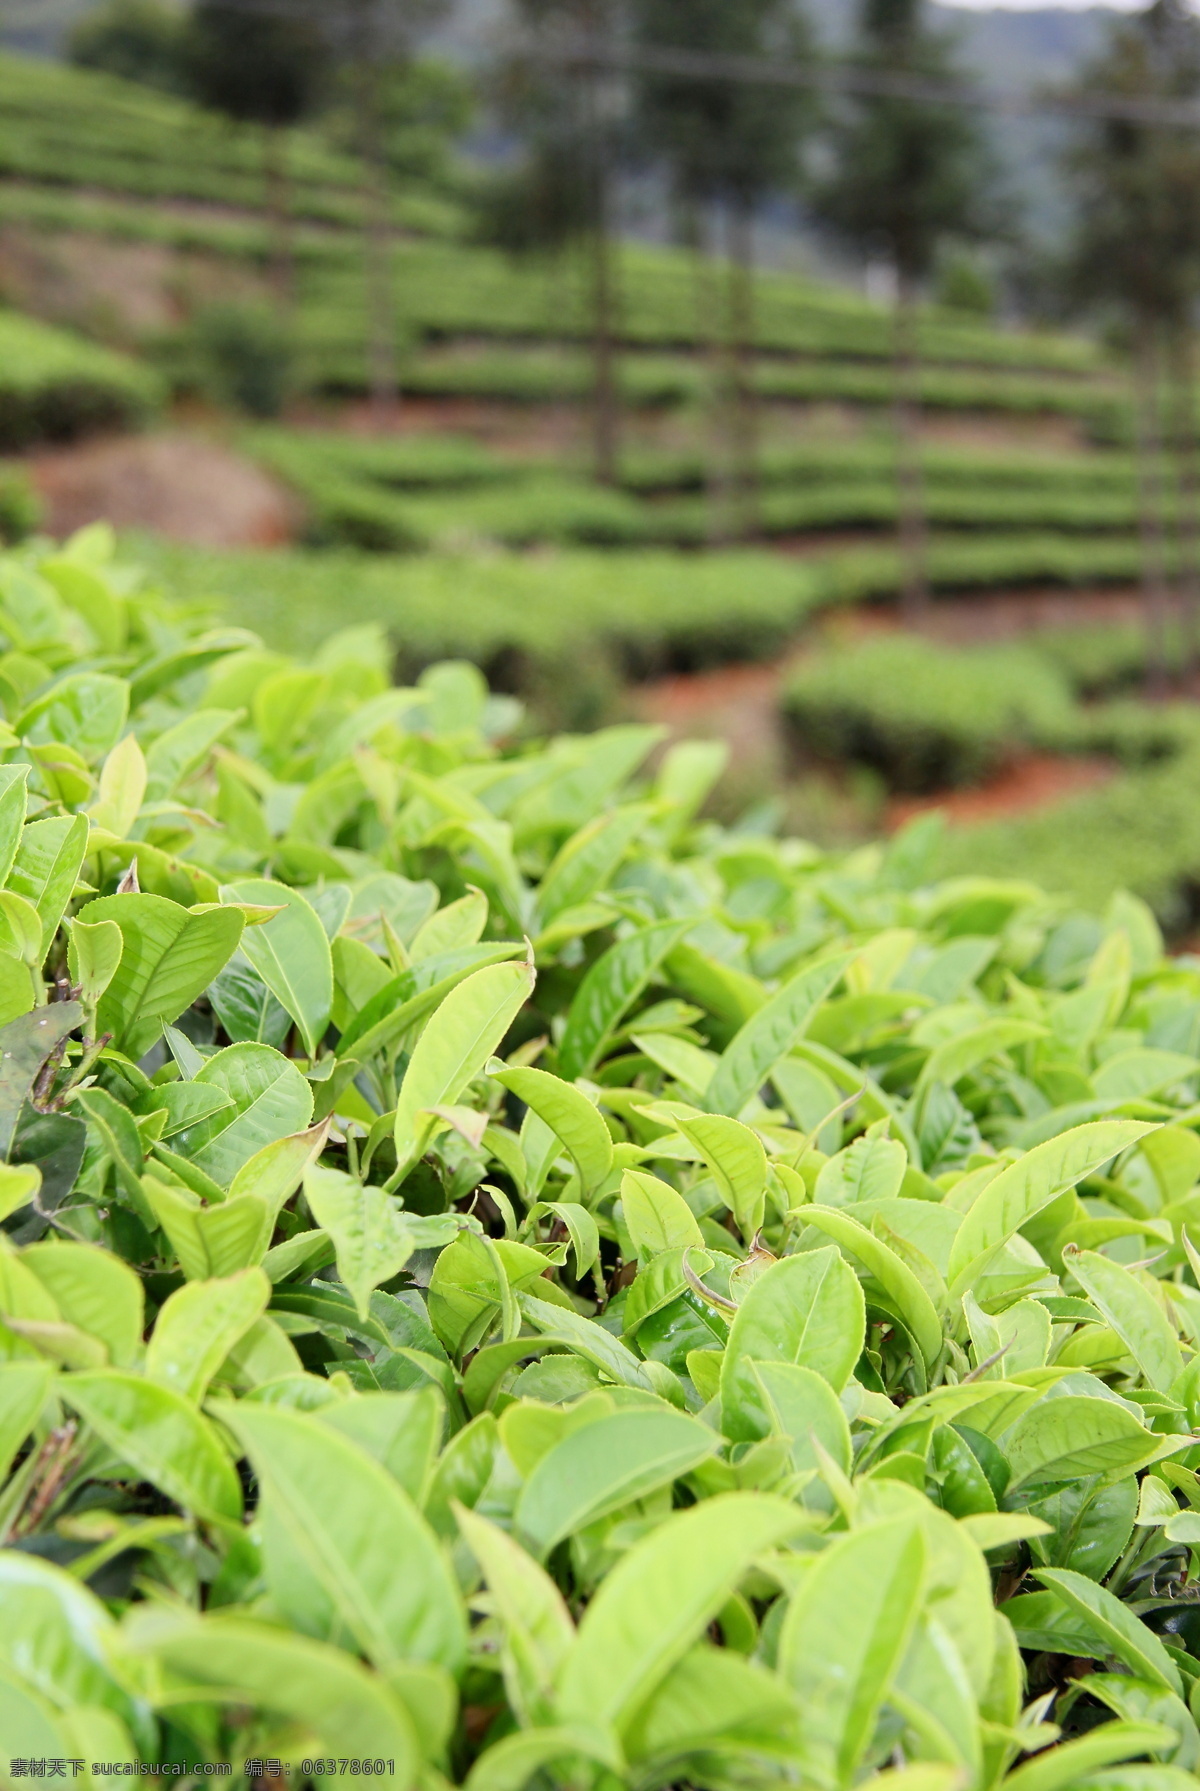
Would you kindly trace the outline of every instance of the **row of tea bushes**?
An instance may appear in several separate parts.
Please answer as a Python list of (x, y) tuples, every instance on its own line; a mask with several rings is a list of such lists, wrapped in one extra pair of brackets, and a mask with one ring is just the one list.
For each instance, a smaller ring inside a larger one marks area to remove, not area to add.
[(681, 743), (648, 769), (656, 730), (630, 726), (512, 746), (515, 711), (460, 662), (391, 688), (370, 628), (335, 634), (307, 664), (141, 592), (101, 530), (0, 564), (0, 856), (0, 1468), (0, 1707), (10, 1783), (76, 1759), (82, 1768), (366, 1774), (403, 1787), (792, 1787), (951, 1791), (1187, 1791), (1200, 1764), (1200, 1255), (1200, 975), (1166, 958), (1150, 911), (1128, 894), (1088, 916), (1017, 879), (930, 881), (928, 827), (847, 858), (697, 819), (723, 759), (710, 743)]

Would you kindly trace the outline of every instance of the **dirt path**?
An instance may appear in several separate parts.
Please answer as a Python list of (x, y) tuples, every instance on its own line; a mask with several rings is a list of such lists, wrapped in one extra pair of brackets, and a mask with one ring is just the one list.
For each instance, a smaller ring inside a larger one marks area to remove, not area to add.
[[(637, 718), (666, 724), (673, 737), (723, 738), (731, 748), (731, 773), (740, 783), (755, 777), (778, 784), (789, 777), (789, 751), (778, 707), (789, 669), (822, 639), (852, 640), (901, 627), (895, 606), (867, 605), (829, 615), (793, 652), (774, 662), (721, 668), (700, 674), (675, 676), (632, 689), (628, 706)], [(931, 609), (926, 632), (937, 641), (964, 646), (1027, 637), (1040, 629), (1135, 623), (1140, 612), (1137, 592), (1125, 588), (1077, 590), (1051, 588), (937, 600)], [(886, 806), (886, 825), (890, 831), (919, 812), (939, 807), (953, 826), (1031, 812), (1108, 781), (1116, 772), (1112, 760), (1029, 753), (984, 785), (925, 798), (893, 798)]]
[(988, 782), (976, 787), (948, 791), (928, 797), (893, 797), (887, 802), (885, 823), (889, 833), (916, 816), (934, 810), (941, 811), (950, 825), (967, 825), (1034, 812), (1111, 780), (1118, 768), (1114, 761), (1099, 757), (1068, 757), (1052, 754), (1028, 754), (1013, 762)]
[(299, 519), (294, 499), (257, 465), (215, 442), (183, 434), (167, 433), (101, 440), (33, 454), (25, 463), (44, 506), (43, 526), (55, 537), (105, 517), (119, 529), (146, 528), (183, 542), (216, 547), (281, 545), (292, 539)]

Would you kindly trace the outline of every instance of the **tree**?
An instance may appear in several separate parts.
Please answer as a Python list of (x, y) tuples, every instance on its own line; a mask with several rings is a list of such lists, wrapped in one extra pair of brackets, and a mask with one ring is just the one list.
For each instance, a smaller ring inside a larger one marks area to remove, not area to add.
[[(1067, 291), (1079, 311), (1115, 310), (1131, 351), (1141, 547), (1141, 573), (1150, 683), (1161, 688), (1165, 681), (1169, 598), (1159, 395), (1166, 357), (1174, 396), (1168, 427), (1176, 462), (1180, 568), (1185, 617), (1185, 656), (1194, 662), (1200, 606), (1200, 569), (1197, 565), (1196, 425), (1191, 356), (1192, 313), (1200, 280), (1200, 135), (1157, 122), (1109, 116), (1083, 127), (1064, 162), (1075, 207), (1075, 228), (1066, 267)], [(1193, 100), (1200, 96), (1200, 25), (1181, 0), (1157, 0), (1136, 18), (1112, 23), (1104, 49), (1084, 72), (1079, 91), (1098, 89), (1138, 100)]]
[(68, 56), (75, 65), (99, 70), (166, 91), (179, 92), (186, 83), (182, 63), (183, 14), (161, 0), (109, 0), (77, 21), (68, 38)]
[[(591, 308), (593, 470), (599, 483), (614, 484), (618, 476), (620, 417), (616, 353), (618, 298), (613, 242), (620, 92), (588, 62), (570, 72), (544, 63), (519, 48), (505, 58), (494, 85), (500, 115), (522, 142), (521, 160), (493, 182), (484, 199), (487, 209), (483, 235), (516, 253), (559, 252), (580, 243), (587, 255)], [(601, 46), (613, 35), (618, 0), (515, 0), (523, 30), (535, 37), (563, 25), (571, 35)]]
[(411, 59), (416, 33), (443, 11), (445, 0), (326, 0), (322, 13), (353, 119), (353, 136), (363, 172), (364, 259), (367, 309), (369, 381), (372, 404), (378, 423), (388, 422), (400, 397), (396, 351), (396, 308), (392, 264), (391, 185), (396, 101), (414, 67)]
[[(865, 96), (846, 100), (833, 124), (833, 172), (812, 189), (815, 213), (866, 256), (886, 256), (894, 275), (893, 347), (894, 399), (903, 601), (909, 621), (919, 620), (928, 602), (927, 543), (919, 449), (919, 352), (915, 308), (918, 293), (933, 271), (940, 247), (949, 239), (963, 240), (993, 234), (996, 219), (990, 201), (991, 172), (976, 117), (964, 108), (911, 97)], [(921, 0), (863, 0), (854, 59), (860, 68), (879, 73), (905, 73), (941, 81), (960, 80), (953, 35), (926, 24)]]
[(197, 0), (183, 38), (183, 61), (193, 93), (203, 103), (239, 121), (258, 124), (263, 132), (264, 184), (272, 237), (271, 274), (279, 309), (286, 314), (291, 309), (294, 281), (285, 132), (313, 109), (324, 87), (329, 65), (328, 45), (309, 0)]
[[(709, 216), (714, 208), (723, 210), (727, 232), (726, 339), (731, 350), (727, 388), (738, 532), (751, 534), (755, 526), (757, 474), (757, 423), (754, 374), (755, 333), (753, 227), (756, 210), (767, 193), (796, 185), (800, 145), (814, 115), (812, 103), (800, 89), (763, 89), (725, 78), (683, 78), (645, 71), (637, 81), (637, 119), (641, 139), (668, 170), (678, 208), (698, 261), (698, 292), (708, 291)], [(690, 0), (685, 8), (675, 0), (633, 0), (634, 40), (648, 49), (677, 48), (720, 56), (748, 56), (797, 61), (811, 56), (811, 39), (803, 17), (793, 0)]]

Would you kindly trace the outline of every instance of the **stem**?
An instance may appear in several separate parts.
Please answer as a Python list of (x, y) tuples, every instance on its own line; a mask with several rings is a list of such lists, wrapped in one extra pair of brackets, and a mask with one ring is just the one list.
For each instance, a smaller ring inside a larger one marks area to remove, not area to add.
[[(585, 129), (590, 158), (592, 217), (589, 245), (592, 294), (593, 348), (593, 435), (594, 475), (598, 483), (612, 485), (618, 481), (619, 413), (614, 344), (615, 294), (611, 232), (611, 191), (607, 135), (600, 113), (595, 66), (589, 61), (582, 74)], [(585, 9), (585, 29), (589, 35), (598, 35), (598, 9), (590, 4)]]
[(1195, 673), (1200, 652), (1200, 462), (1198, 458), (1193, 349), (1191, 334), (1187, 321), (1181, 321), (1173, 334), (1172, 355), (1173, 437), (1177, 498), (1176, 532), (1178, 543), (1178, 575), (1181, 669), (1185, 679)]
[(1161, 697), (1165, 689), (1167, 674), (1166, 639), (1168, 596), (1162, 493), (1161, 444), (1156, 405), (1157, 369), (1157, 346), (1154, 320), (1144, 312), (1138, 318), (1134, 370), (1135, 455), (1137, 464), (1142, 606), (1146, 638), (1148, 694)]
[(270, 280), (281, 322), (290, 322), (295, 303), (295, 281), (286, 132), (276, 124), (266, 124), (263, 133), (263, 163), (266, 204), (271, 242), (270, 255)]
[(395, 337), (395, 312), (386, 166), (381, 134), (379, 92), (379, 51), (376, 17), (377, 0), (358, 0), (356, 53), (354, 67), (363, 181), (364, 246), (368, 336), (368, 360), (371, 406), (378, 424), (392, 420), (399, 398)]
[(902, 613), (908, 626), (919, 626), (925, 619), (929, 604), (928, 569), (928, 539), (919, 440), (920, 428), (919, 361), (911, 277), (902, 262), (898, 266), (893, 322), (894, 336), (894, 388), (893, 411), (895, 433)]
[(731, 344), (733, 461), (738, 537), (749, 540), (758, 534), (758, 411), (753, 362), (755, 334), (752, 209), (746, 194), (736, 194), (730, 206), (728, 219), (729, 241), (729, 308)]

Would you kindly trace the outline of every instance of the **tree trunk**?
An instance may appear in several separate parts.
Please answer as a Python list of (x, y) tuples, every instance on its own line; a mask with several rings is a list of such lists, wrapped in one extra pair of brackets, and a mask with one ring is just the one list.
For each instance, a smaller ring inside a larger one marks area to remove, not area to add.
[(267, 123), (263, 128), (263, 171), (269, 242), (269, 279), (280, 321), (289, 327), (295, 304), (295, 278), (287, 139), (284, 128)]
[(1159, 697), (1165, 690), (1167, 674), (1166, 634), (1169, 598), (1167, 578), (1160, 435), (1157, 408), (1158, 359), (1154, 319), (1143, 317), (1138, 320), (1134, 364), (1134, 406), (1143, 619), (1147, 654), (1147, 691)]
[[(611, 226), (611, 188), (607, 134), (601, 119), (595, 67), (587, 66), (582, 74), (586, 139), (591, 160), (592, 218), (589, 237), (593, 346), (593, 444), (594, 478), (603, 485), (615, 485), (618, 478), (619, 446), (619, 403), (615, 346), (616, 303)], [(588, 31), (595, 31), (595, 18), (588, 18)]]
[(355, 57), (355, 80), (361, 161), (363, 173), (364, 258), (369, 388), (372, 409), (379, 424), (393, 420), (399, 397), (396, 346), (396, 317), (392, 273), (392, 246), (386, 163), (382, 142), (378, 80), (380, 51), (375, 28), (375, 0), (360, 0), (358, 38)]
[(929, 603), (928, 566), (928, 537), (920, 447), (919, 357), (913, 289), (910, 275), (898, 268), (893, 318), (894, 370), (893, 414), (895, 438), (902, 615), (909, 626), (921, 626), (927, 615)]
[(1189, 679), (1196, 673), (1200, 643), (1200, 459), (1198, 455), (1193, 350), (1190, 328), (1186, 320), (1180, 322), (1172, 335), (1172, 442), (1175, 462), (1177, 566), (1181, 663), (1183, 676)]
[(707, 404), (711, 437), (710, 451), (704, 458), (703, 478), (706, 515), (706, 533), (709, 544), (717, 547), (729, 538), (731, 518), (730, 513), (729, 441), (726, 425), (728, 379), (724, 338), (720, 320), (720, 304), (710, 249), (709, 228), (702, 195), (692, 194), (685, 200), (686, 244), (692, 261), (696, 339), (707, 362), (708, 382)]
[(732, 200), (728, 216), (729, 238), (729, 308), (732, 386), (731, 427), (734, 498), (736, 532), (741, 540), (753, 539), (759, 532), (758, 402), (755, 381), (755, 325), (753, 243), (753, 210), (747, 198), (739, 195)]

